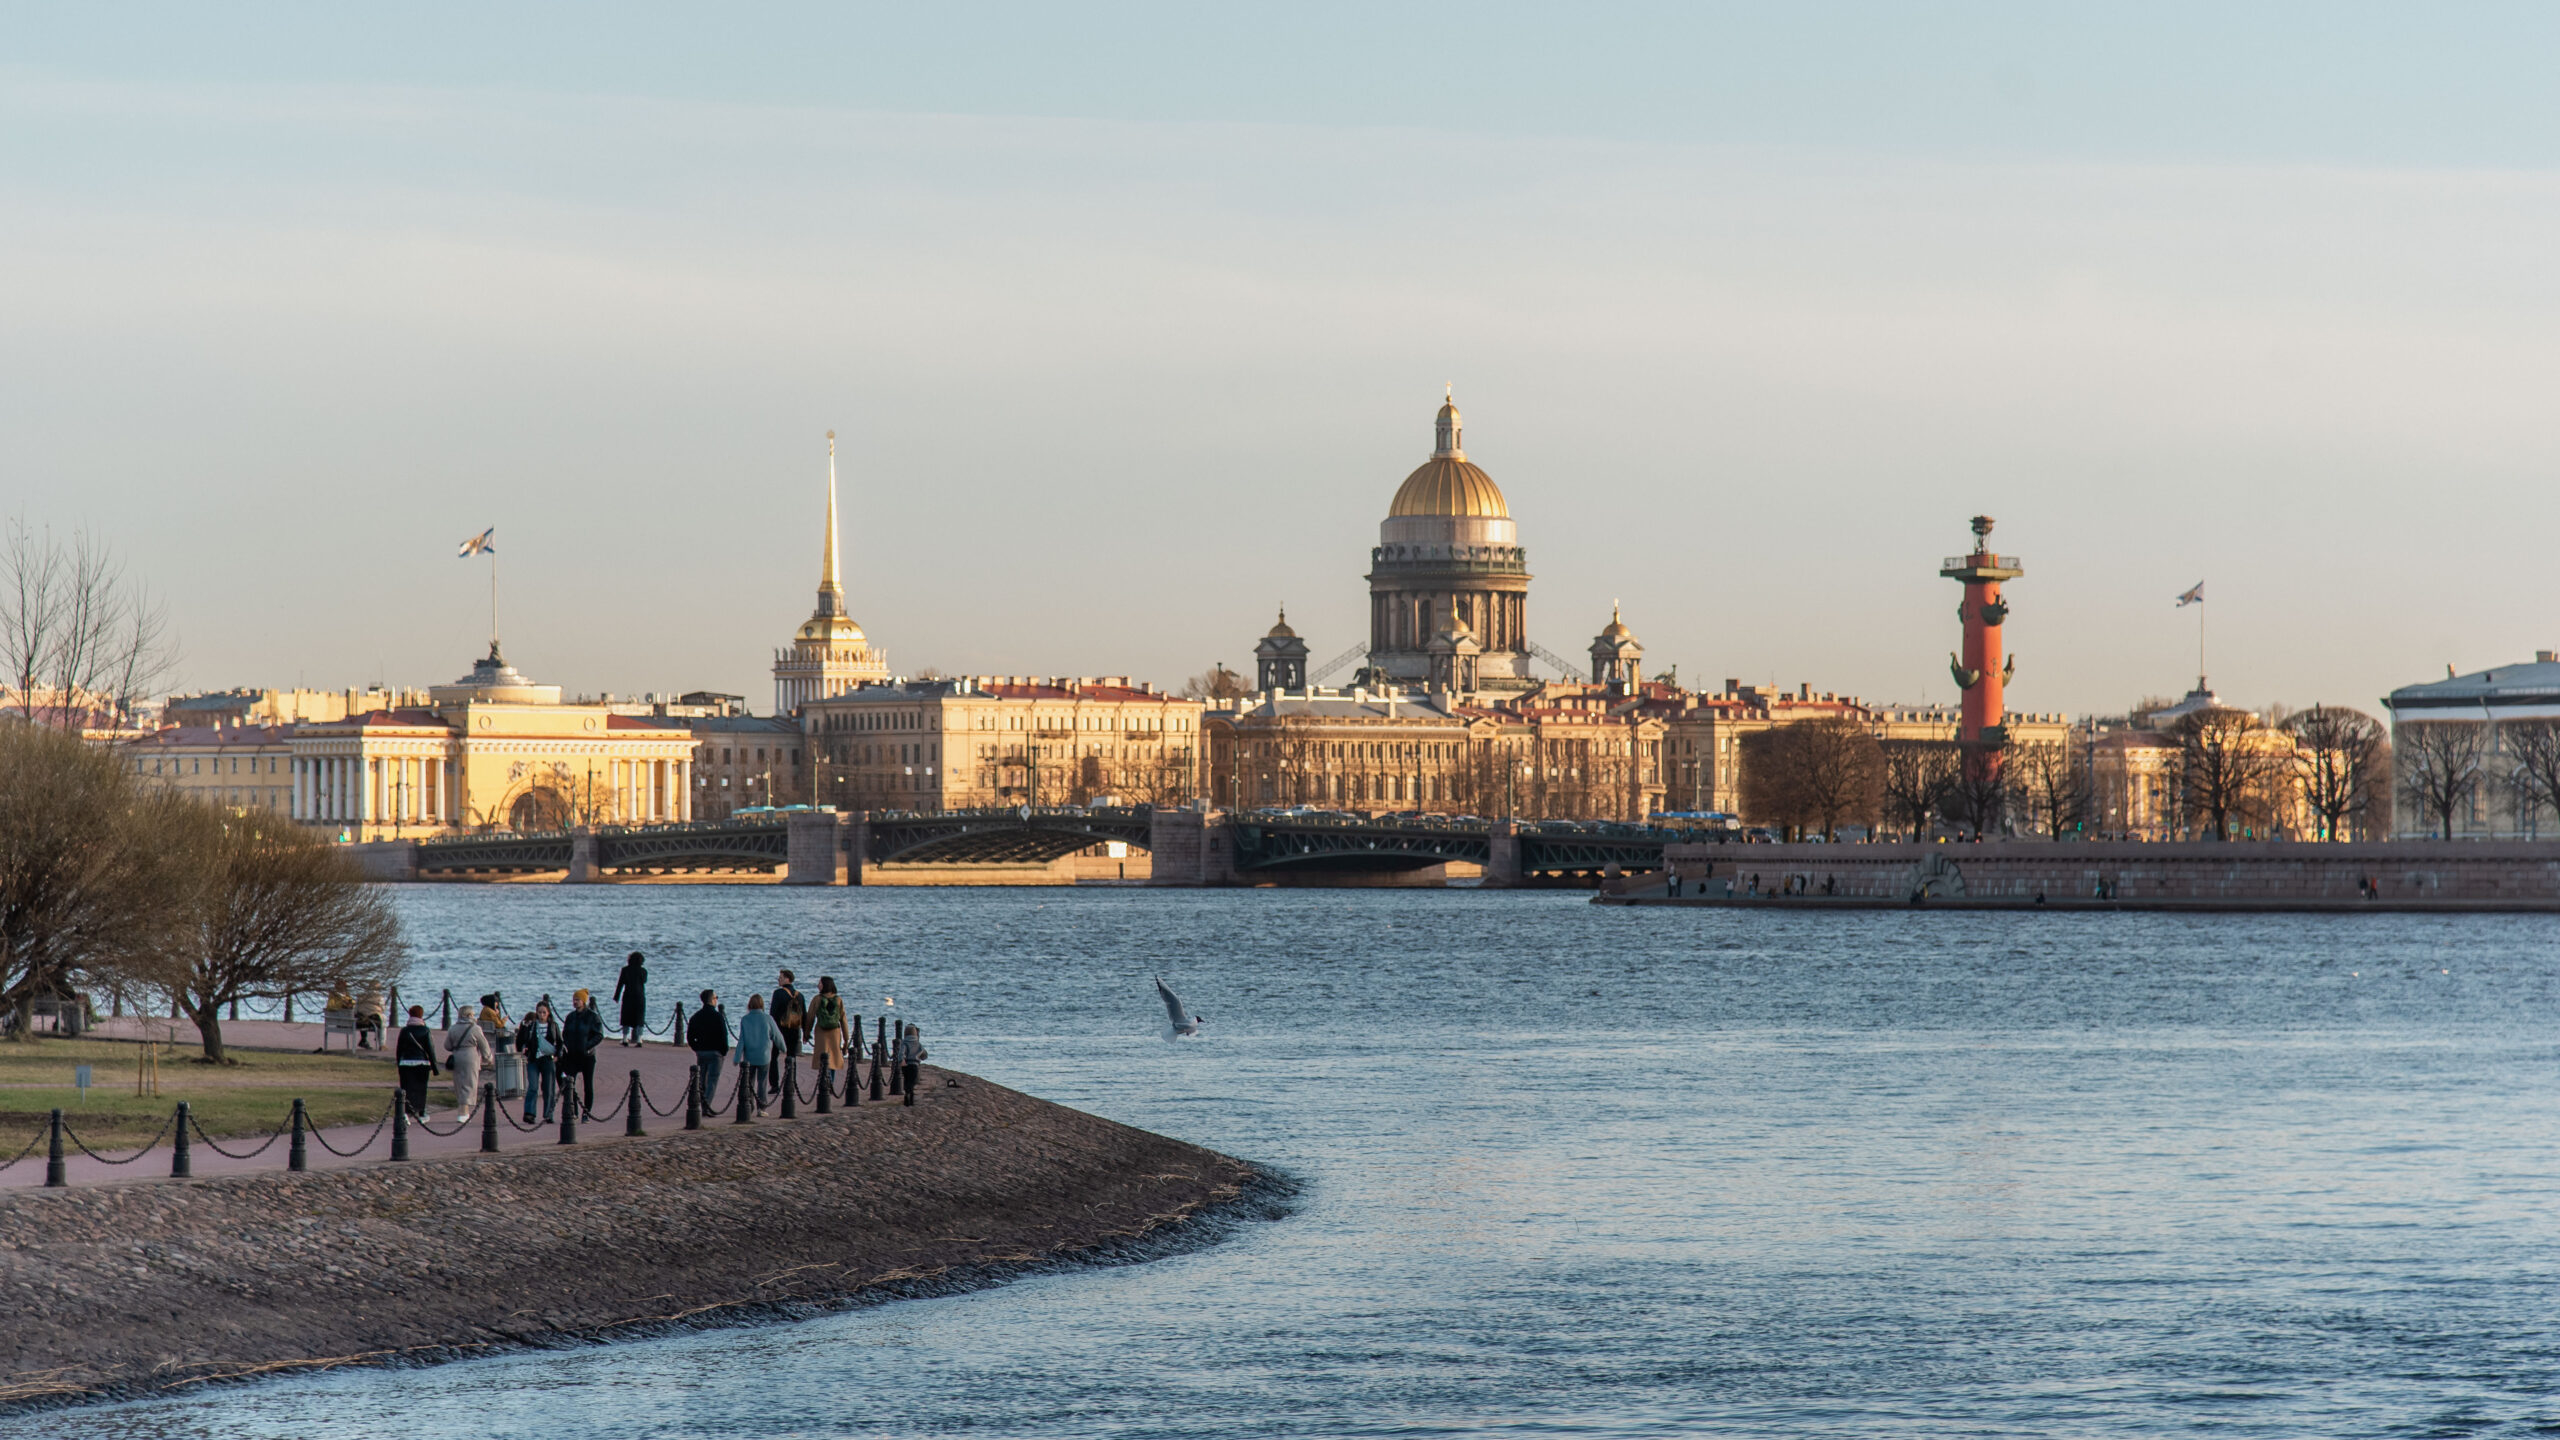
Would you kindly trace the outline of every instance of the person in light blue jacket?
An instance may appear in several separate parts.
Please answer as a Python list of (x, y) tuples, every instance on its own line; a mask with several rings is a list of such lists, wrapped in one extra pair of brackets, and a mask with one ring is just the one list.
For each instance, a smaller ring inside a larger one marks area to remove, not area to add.
[(769, 1106), (773, 1097), (773, 1082), (767, 1067), (781, 1046), (781, 1032), (766, 1009), (764, 995), (752, 994), (748, 1001), (748, 1010), (739, 1025), (736, 1056), (741, 1084), (752, 1084), (755, 1108), (760, 1113)]

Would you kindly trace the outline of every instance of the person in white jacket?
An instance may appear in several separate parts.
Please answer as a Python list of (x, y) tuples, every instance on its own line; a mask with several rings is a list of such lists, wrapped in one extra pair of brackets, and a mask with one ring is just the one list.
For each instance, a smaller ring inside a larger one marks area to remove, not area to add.
[(494, 1050), (478, 1014), (457, 1015), (455, 1023), (447, 1032), (446, 1043), (459, 1114), (458, 1121), (468, 1121), (473, 1114), (484, 1075), (494, 1067)]

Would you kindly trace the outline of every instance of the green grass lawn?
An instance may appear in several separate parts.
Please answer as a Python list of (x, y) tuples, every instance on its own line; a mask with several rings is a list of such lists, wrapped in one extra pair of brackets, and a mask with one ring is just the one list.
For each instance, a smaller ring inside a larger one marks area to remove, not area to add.
[[(189, 1102), (198, 1125), (214, 1137), (262, 1137), (287, 1118), (293, 1098), (302, 1097), (315, 1127), (373, 1121), (382, 1116), (396, 1082), (393, 1065), (377, 1052), (314, 1054), (230, 1048), (231, 1065), (211, 1066), (194, 1059), (201, 1054), (190, 1029), (181, 1031), (182, 1044), (161, 1047), (158, 1097), (134, 1094), (142, 1045), (133, 1042), (42, 1038), (0, 1044), (0, 1161), (17, 1152), (59, 1106), (80, 1138), (101, 1151), (136, 1146), (160, 1130), (180, 1099)], [(74, 1082), (76, 1065), (92, 1067), (92, 1083), (84, 1098)]]

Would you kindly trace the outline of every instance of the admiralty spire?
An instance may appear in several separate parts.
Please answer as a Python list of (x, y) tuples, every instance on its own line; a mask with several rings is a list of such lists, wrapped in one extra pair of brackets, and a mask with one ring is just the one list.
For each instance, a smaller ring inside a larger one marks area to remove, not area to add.
[(890, 678), (884, 652), (873, 646), (847, 612), (840, 572), (835, 432), (828, 431), (827, 483), (822, 569), (814, 610), (787, 648), (777, 651), (774, 666), (776, 715), (791, 715), (808, 702), (839, 694), (861, 684)]

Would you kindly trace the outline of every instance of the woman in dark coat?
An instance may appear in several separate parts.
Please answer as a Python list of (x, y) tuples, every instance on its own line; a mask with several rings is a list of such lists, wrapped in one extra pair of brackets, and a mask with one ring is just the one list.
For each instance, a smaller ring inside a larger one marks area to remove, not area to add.
[(635, 950), (631, 952), (617, 979), (614, 996), (620, 1002), (619, 1025), (625, 1036), (620, 1043), (625, 1046), (639, 1045), (647, 1018), (646, 982), (647, 976), (642, 953)]

